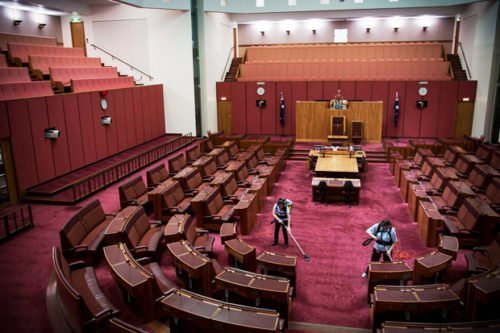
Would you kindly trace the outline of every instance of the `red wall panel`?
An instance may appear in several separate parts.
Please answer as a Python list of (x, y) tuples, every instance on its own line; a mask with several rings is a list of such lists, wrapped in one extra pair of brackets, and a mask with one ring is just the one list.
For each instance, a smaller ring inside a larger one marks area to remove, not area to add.
[(45, 139), (43, 130), (49, 127), (49, 123), (45, 98), (36, 98), (34, 99), (29, 99), (28, 103), (32, 134), (37, 169), (38, 171), (38, 182), (41, 183), (46, 181), (55, 177), (54, 159), (52, 151), (52, 143), (50, 139)]
[[(383, 125), (386, 129), (386, 136), (392, 137), (397, 136), (403, 136), (403, 131), (405, 118), (407, 113), (405, 105), (406, 99), (406, 82), (402, 81), (394, 81), (389, 83), (387, 99), (387, 106), (383, 119)], [(394, 117), (394, 104), (396, 93), (398, 93), (400, 110), (397, 125), (395, 125), (393, 121)]]
[(68, 133), (66, 129), (65, 112), (63, 102), (63, 96), (51, 96), (46, 98), (47, 110), (48, 111), (49, 127), (54, 127), (60, 131), (60, 136), (57, 140), (52, 140), (52, 147), (55, 170), (55, 175), (58, 176), (65, 174), (71, 171), (68, 143)]
[[(263, 85), (258, 85), (254, 82), (246, 82), (246, 121), (247, 125), (246, 132), (248, 134), (262, 134), (261, 129), (262, 115), (261, 113), (269, 111), (268, 107), (262, 109), (262, 111), (256, 105), (256, 100), (266, 100), (266, 104), (270, 98), (274, 98), (274, 95), (271, 96), (267, 90), (267, 84)], [(266, 91), (264, 95), (260, 96), (256, 93), (257, 87), (264, 87)]]
[(323, 95), (324, 99), (328, 100), (332, 100), (337, 93), (337, 92), (339, 88), (339, 82), (337, 81), (325, 81), (323, 87)]
[(96, 143), (94, 132), (94, 128), (92, 111), (91, 98), (91, 93), (82, 93), (77, 95), (78, 104), (79, 108), (80, 126), (82, 137), (82, 142), (84, 158), (86, 165), (93, 163), (97, 160)]
[(420, 132), (420, 128), (422, 111), (416, 107), (416, 101), (420, 99), (420, 97), (418, 94), (418, 90), (421, 85), (417, 82), (412, 81), (406, 83), (406, 89), (404, 109), (404, 113), (405, 113), (403, 122), (404, 126), (403, 131), (403, 136), (410, 137), (418, 137)]
[(440, 111), (440, 104), (441, 86), (439, 81), (433, 81), (435, 82), (430, 82), (426, 85), (420, 85), (426, 87), (428, 91), (427, 95), (421, 98), (428, 101), (428, 107), (423, 109), (421, 112), (421, 117), (419, 136), (422, 137), (436, 137), (438, 134), (438, 119)]
[(341, 93), (344, 99), (354, 99), (355, 97), (355, 82), (353, 81), (340, 81), (339, 84), (339, 88), (341, 89)]
[[(292, 135), (296, 134), (292, 131), (292, 124), (293, 118), (292, 105), (296, 103), (292, 99), (292, 88), (290, 82), (276, 82), (276, 108), (278, 113), (277, 118), (277, 134), (284, 135)], [(283, 93), (284, 105), (285, 105), (284, 118), (284, 122), (283, 126), (280, 122), (281, 93)]]
[(78, 102), (76, 94), (72, 94), (63, 96), (63, 101), (65, 116), (68, 141), (69, 153), (71, 168), (73, 170), (83, 167), (85, 164), (83, 149), (82, 136), (80, 124), (81, 124), (79, 114)]
[(118, 151), (120, 152), (125, 150), (128, 148), (127, 143), (126, 120), (124, 104), (124, 91), (120, 89), (114, 91), (114, 105), (112, 119), (112, 124), (111, 126), (115, 129), (117, 137)]
[(125, 125), (124, 129), (126, 132), (127, 144), (127, 148), (133, 147), (133, 146), (137, 145), (137, 141), (135, 121), (134, 110), (134, 99), (133, 95), (132, 88), (124, 89), (124, 111)]
[(158, 137), (164, 134), (165, 134), (165, 128), (164, 109), (163, 90), (163, 86), (161, 85), (154, 85), (156, 86), (152, 86), (155, 97), (153, 100), (155, 101), (155, 109), (156, 121), (154, 125), (156, 126), (156, 137)]
[(153, 128), (152, 124), (154, 120), (151, 113), (151, 101), (150, 90), (146, 87), (142, 87), (138, 90), (140, 90), (142, 97), (142, 102), (143, 118), (144, 124), (143, 122), (145, 137), (145, 141), (148, 141), (154, 138), (153, 132)]
[(116, 90), (110, 90), (106, 98), (108, 102), (108, 107), (106, 111), (101, 115), (111, 116), (112, 120), (112, 125), (101, 125), (105, 131), (107, 147), (107, 156), (111, 156), (118, 153), (118, 137), (117, 122), (115, 122), (115, 118), (118, 118), (115, 111), (117, 107), (116, 102)]
[[(100, 104), (101, 98), (98, 92), (91, 92), (91, 104), (92, 108), (93, 124), (96, 146), (97, 161), (103, 159), (109, 156), (108, 153), (106, 134), (105, 128), (100, 123), (101, 117), (104, 113), (101, 108)], [(107, 104), (109, 105), (110, 100)]]
[(320, 100), (324, 99), (323, 88), (323, 81), (311, 81), (307, 82), (307, 100), (311, 101)]
[(389, 89), (389, 83), (386, 81), (371, 81), (371, 88), (372, 89), (371, 96), (371, 101), (382, 101), (383, 105), (383, 114), (382, 133), (383, 137), (387, 135), (387, 123), (391, 123), (394, 127), (392, 119), (394, 118), (387, 119), (388, 109), (389, 108), (393, 110), (393, 106), (394, 99), (392, 99), (392, 104), (389, 103), (388, 95)]
[(372, 82), (370, 81), (359, 81), (361, 82), (356, 82), (354, 99), (358, 100), (367, 101), (372, 101)]
[(276, 134), (279, 121), (279, 111), (276, 102), (276, 95), (277, 95), (275, 82), (266, 82), (266, 91), (263, 97), (265, 97), (266, 101), (266, 107), (262, 109), (261, 118), (261, 126), (260, 124), (262, 134)]
[(222, 100), (223, 96), (224, 97), (228, 100), (232, 100), (231, 87), (234, 85), (230, 82), (217, 82), (216, 85), (216, 96), (217, 100)]
[(145, 136), (143, 123), (144, 123), (143, 117), (142, 104), (142, 95), (139, 89), (133, 89), (133, 99), (134, 97), (133, 106), (134, 106), (133, 111), (135, 118), (135, 123), (137, 139), (137, 144), (140, 144), (146, 141)]
[(6, 102), (0, 102), (0, 138), (6, 138), (10, 137), (10, 131), (8, 119), (8, 114), (6, 106)]
[(469, 98), (469, 101), (473, 102), (475, 101), (477, 86), (477, 81), (459, 81), (458, 92), (458, 100), (461, 101), (465, 98)]
[(291, 135), (295, 135), (296, 129), (296, 102), (299, 101), (307, 101), (307, 83), (303, 81), (299, 81), (295, 82), (291, 82), (292, 92), (292, 131)]
[(245, 82), (234, 82), (231, 89), (232, 103), (232, 132), (234, 133), (243, 134), (247, 133), (246, 110), (246, 86)]
[(457, 105), (457, 101), (459, 81), (449, 80), (451, 81), (444, 81), (440, 82), (441, 88), (441, 92), (439, 102), (439, 111), (437, 117), (438, 128), (437, 135), (439, 137), (453, 137), (455, 132), (455, 126)]
[(28, 104), (28, 100), (17, 100), (13, 101), (7, 102), (7, 107), (9, 114), (9, 118), (11, 133), (11, 144), (13, 152), (13, 156), (19, 190), (24, 190), (37, 184), (38, 184), (38, 178), (37, 167), (34, 149)]

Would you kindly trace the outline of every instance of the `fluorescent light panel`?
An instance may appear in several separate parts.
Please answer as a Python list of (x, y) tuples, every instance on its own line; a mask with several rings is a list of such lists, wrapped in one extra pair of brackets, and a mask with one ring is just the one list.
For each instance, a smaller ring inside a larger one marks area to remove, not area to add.
[(288, 6), (296, 6), (297, 2), (297, 0), (288, 0)]
[(264, 7), (265, 5), (265, 1), (263, 0), (256, 0), (256, 7)]

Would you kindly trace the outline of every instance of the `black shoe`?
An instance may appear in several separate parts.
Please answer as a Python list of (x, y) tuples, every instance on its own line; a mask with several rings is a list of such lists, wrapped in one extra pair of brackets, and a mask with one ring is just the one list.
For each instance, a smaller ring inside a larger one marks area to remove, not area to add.
[(271, 246), (275, 246), (279, 244), (277, 242), (273, 242)]
[(288, 247), (288, 244), (285, 244), (282, 246), (284, 250), (285, 249)]

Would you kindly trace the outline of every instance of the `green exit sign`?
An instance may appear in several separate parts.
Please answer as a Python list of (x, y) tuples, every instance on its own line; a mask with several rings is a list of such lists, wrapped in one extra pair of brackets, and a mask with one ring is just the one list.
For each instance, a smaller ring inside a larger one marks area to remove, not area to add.
[(70, 21), (71, 22), (82, 22), (81, 17), (72, 17)]

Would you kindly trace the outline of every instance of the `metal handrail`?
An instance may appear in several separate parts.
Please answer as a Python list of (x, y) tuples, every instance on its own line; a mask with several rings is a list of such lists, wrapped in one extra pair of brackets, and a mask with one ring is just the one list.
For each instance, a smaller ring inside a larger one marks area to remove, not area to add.
[(112, 53), (109, 51), (93, 43), (90, 43), (90, 45), (95, 49), (93, 50), (98, 49), (107, 54), (111, 56), (113, 60), (117, 59), (118, 60), (130, 67), (130, 68), (139, 72), (145, 75), (146, 76), (150, 79), (150, 81), (154, 79), (154, 77), (148, 74), (142, 70), (136, 67), (117, 56)]
[(234, 48), (232, 45), (229, 51), (228, 57), (227, 57), (223, 72), (221, 76), (221, 81), (223, 81), (226, 73), (227, 73), (229, 69), (228, 68), (228, 64), (230, 67), (231, 61), (229, 60), (232, 60), (231, 56), (233, 52)]
[(466, 73), (467, 77), (471, 79), (472, 77), (470, 69), (467, 61), (466, 56), (463, 49), (462, 44), (461, 42), (458, 42), (459, 48), (462, 54), (462, 56), (464, 60), (466, 68)]

